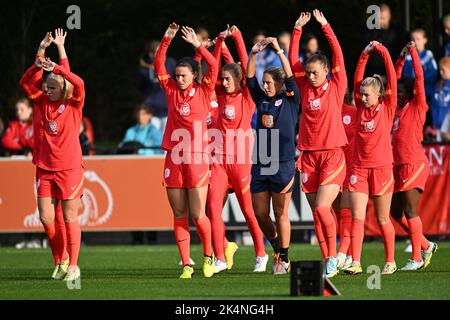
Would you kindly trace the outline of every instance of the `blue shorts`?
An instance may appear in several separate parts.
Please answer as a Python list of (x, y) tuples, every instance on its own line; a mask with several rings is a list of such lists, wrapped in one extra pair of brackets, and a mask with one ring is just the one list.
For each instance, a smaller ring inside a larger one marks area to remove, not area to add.
[(250, 187), (251, 193), (267, 192), (284, 193), (289, 193), (293, 190), (295, 174), (295, 160), (290, 160), (277, 163), (278, 166), (272, 162), (272, 166), (267, 166), (259, 164), (253, 164), (251, 172), (252, 177)]

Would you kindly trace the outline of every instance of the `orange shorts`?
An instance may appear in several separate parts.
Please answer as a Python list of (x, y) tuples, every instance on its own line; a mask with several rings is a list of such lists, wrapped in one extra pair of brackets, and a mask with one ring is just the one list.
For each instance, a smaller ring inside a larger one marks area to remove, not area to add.
[(216, 184), (221, 186), (220, 189), (226, 186), (226, 190), (232, 190), (240, 191), (244, 193), (250, 190), (251, 174), (251, 165), (247, 164), (217, 164), (213, 163), (210, 168), (211, 172), (210, 184), (215, 187)]
[(420, 162), (421, 163), (408, 164), (396, 165), (394, 168), (394, 173), (395, 183), (394, 192), (402, 192), (414, 189), (419, 189), (422, 193), (424, 190), (424, 188), (429, 175), (429, 167), (428, 163)]
[(346, 174), (343, 184), (343, 190), (349, 190), (350, 183), (351, 169), (352, 168), (347, 167), (346, 170)]
[(393, 191), (394, 189), (394, 185), (393, 168), (364, 168), (354, 167), (350, 169), (349, 186), (349, 192), (359, 192), (364, 193), (370, 195), (380, 196)]
[(71, 200), (82, 197), (83, 192), (84, 171), (83, 167), (73, 169), (58, 171), (48, 171), (42, 168), (36, 167), (36, 183), (37, 197), (42, 198), (52, 198), (60, 200)]
[(337, 184), (341, 190), (346, 173), (346, 165), (344, 153), (342, 149), (333, 149), (335, 150), (317, 151), (302, 151), (300, 169), (302, 173), (302, 190), (306, 193), (313, 193), (318, 191), (319, 186)]
[(166, 156), (165, 160), (163, 178), (163, 185), (167, 188), (199, 188), (208, 185), (209, 181), (209, 166), (208, 162), (205, 158), (203, 153), (191, 153), (187, 154), (181, 159), (180, 159), (169, 151)]

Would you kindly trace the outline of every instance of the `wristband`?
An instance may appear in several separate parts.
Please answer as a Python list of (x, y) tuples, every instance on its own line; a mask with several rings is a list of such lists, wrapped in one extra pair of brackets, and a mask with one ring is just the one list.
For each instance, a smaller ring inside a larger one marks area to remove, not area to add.
[(277, 53), (277, 55), (283, 54), (285, 52), (283, 51), (285, 50), (281, 49), (275, 53)]

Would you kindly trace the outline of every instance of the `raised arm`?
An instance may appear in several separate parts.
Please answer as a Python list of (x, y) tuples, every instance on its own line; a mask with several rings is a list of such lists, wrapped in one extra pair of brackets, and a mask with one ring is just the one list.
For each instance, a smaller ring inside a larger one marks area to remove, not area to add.
[(220, 71), (222, 65), (221, 61), (225, 39), (223, 33), (223, 31), (215, 40), (215, 45), (213, 53), (213, 57), (216, 59), (217, 63), (217, 67)]
[(308, 12), (301, 12), (300, 16), (295, 23), (291, 39), (290, 47), (288, 55), (290, 65), (291, 65), (294, 76), (296, 81), (299, 86), (306, 80), (305, 76), (305, 72), (302, 64), (299, 58), (299, 51), (300, 39), (302, 34), (302, 30), (303, 26), (307, 24), (311, 18), (311, 14)]
[(222, 58), (224, 59), (224, 63), (226, 64), (233, 63), (235, 62), (233, 57), (227, 46), (225, 42), (223, 42), (222, 47)]
[(166, 59), (167, 50), (172, 40), (175, 36), (180, 27), (174, 22), (169, 25), (169, 26), (164, 35), (156, 52), (154, 62), (154, 67), (160, 83), (164, 90), (167, 90), (169, 87), (169, 83), (174, 81), (166, 69), (165, 65)]
[(405, 46), (400, 53), (400, 54), (395, 64), (395, 68), (397, 80), (401, 79), (402, 75), (403, 68), (404, 66), (405, 60), (409, 52), (408, 46)]
[[(41, 57), (45, 59), (45, 53), (46, 49), (50, 46), (54, 39), (51, 32), (47, 32), (44, 38), (41, 42), (39, 46), (38, 50), (36, 54), (36, 58), (37, 60), (40, 56)], [(40, 88), (42, 87), (43, 79), (43, 72), (41, 68), (39, 71), (35, 73), (32, 79), (33, 85)]]
[(43, 69), (46, 71), (61, 75), (63, 77), (73, 85), (73, 91), (71, 99), (74, 107), (82, 107), (84, 104), (85, 94), (84, 81), (77, 75), (69, 71), (65, 68), (61, 66), (56, 64), (47, 58), (43, 63)]
[(272, 47), (273, 47), (280, 59), (282, 66), (283, 69), (285, 73), (285, 78), (289, 78), (293, 76), (293, 73), (290, 65), (288, 60), (285, 55), (284, 52), (279, 45), (277, 38), (273, 37), (270, 37), (266, 39), (271, 42), (270, 43)]
[(59, 64), (64, 67), (69, 71), (70, 71), (70, 67), (67, 54), (66, 53), (64, 43), (65, 45), (65, 39), (67, 35), (67, 32), (64, 32), (64, 30), (60, 28), (55, 30), (55, 36), (53, 40), (52, 39), (52, 43), (56, 45), (58, 51), (59, 59)]
[(67, 56), (64, 45), (66, 36), (67, 36), (67, 32), (64, 32), (64, 30), (60, 28), (59, 28), (55, 30), (55, 37), (52, 41), (56, 46), (58, 51), (59, 57), (60, 60), (65, 59), (67, 59)]
[(203, 47), (198, 39), (194, 29), (183, 25), (182, 30), (181, 30), (183, 34), (182, 38), (188, 43), (190, 43), (195, 49), (199, 50), (208, 65), (208, 71), (203, 79), (202, 86), (205, 86), (209, 92), (214, 91), (216, 79), (217, 79), (218, 69), (217, 61), (213, 56), (207, 49)]
[(243, 37), (241, 32), (236, 26), (232, 26), (230, 29), (230, 33), (236, 47), (243, 74), (246, 74), (246, 71), (248, 63), (249, 58), (248, 57), (247, 51)]
[(37, 56), (45, 58), (45, 53), (46, 49), (50, 46), (54, 39), (51, 32), (47, 32), (44, 38), (41, 42), (40, 44), (37, 52)]
[(265, 38), (253, 46), (249, 57), (248, 62), (246, 74), (246, 83), (252, 98), (255, 104), (259, 104), (265, 97), (265, 94), (259, 85), (258, 81), (255, 76), (256, 74), (256, 55), (265, 49), (270, 43), (267, 38)]
[(388, 51), (386, 47), (385, 48), (382, 44), (378, 44), (374, 46), (374, 51), (380, 54), (384, 62), (387, 76), (387, 80), (385, 101), (390, 109), (393, 117), (397, 104), (397, 79), (395, 69), (392, 60)]
[[(222, 94), (223, 92), (221, 77), (219, 74), (222, 66), (221, 59), (223, 47), (225, 43), (224, 40), (224, 35), (221, 33), (214, 41), (215, 45), (213, 53), (213, 55), (216, 61), (216, 65), (218, 72), (216, 73), (216, 77), (215, 79), (211, 79), (215, 85), (215, 90), (217, 94)], [(196, 51), (200, 53), (201, 54), (199, 50)]]
[(427, 106), (425, 89), (424, 80), (424, 74), (420, 59), (416, 47), (415, 42), (411, 41), (407, 46), (411, 55), (413, 64), (413, 68), (415, 76), (414, 85), (414, 97), (419, 103), (420, 106)]
[[(42, 88), (43, 80), (43, 71), (41, 68), (39, 71), (34, 74), (31, 80), (32, 85), (37, 88)], [(36, 60), (40, 58), (40, 56), (36, 55)], [(45, 58), (44, 56), (43, 58)]]
[(29, 99), (34, 101), (42, 96), (43, 92), (41, 86), (38, 86), (36, 80), (36, 74), (41, 73), (42, 75), (42, 65), (43, 61), (45, 61), (43, 57), (38, 57), (35, 62), (25, 73), (22, 77), (19, 82), (24, 92)]
[(247, 78), (251, 78), (255, 77), (256, 71), (256, 55), (264, 50), (270, 43), (267, 39), (268, 38), (265, 38), (257, 43), (252, 47), (247, 66), (246, 76)]
[(360, 87), (362, 82), (364, 78), (365, 69), (371, 53), (373, 49), (373, 46), (372, 41), (363, 51), (361, 54), (356, 66), (356, 68), (354, 76), (354, 89), (355, 105), (358, 107), (362, 106), (361, 105), (361, 100)]
[[(201, 44), (207, 49), (208, 49), (213, 46), (215, 46), (217, 39), (210, 40), (212, 39), (207, 39), (207, 40), (202, 42)], [(200, 51), (198, 50), (196, 50), (193, 59), (199, 63), (201, 63), (203, 57)], [(213, 56), (215, 57), (215, 55), (213, 52)]]
[(323, 32), (329, 44), (332, 51), (332, 73), (333, 77), (341, 86), (344, 91), (347, 86), (347, 77), (345, 67), (344, 59), (342, 49), (336, 36), (330, 25), (324, 16), (323, 13), (316, 9), (312, 12), (317, 21), (321, 24)]

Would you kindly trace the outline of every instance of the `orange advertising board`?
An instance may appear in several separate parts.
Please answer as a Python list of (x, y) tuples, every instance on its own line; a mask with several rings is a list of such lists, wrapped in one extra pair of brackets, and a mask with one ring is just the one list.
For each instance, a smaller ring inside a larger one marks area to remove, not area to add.
[[(83, 231), (114, 231), (137, 230), (171, 230), (173, 226), (173, 218), (162, 183), (162, 176), (164, 161), (164, 157), (138, 156), (98, 156), (84, 158), (85, 170), (84, 193), (79, 214), (79, 220)], [(39, 218), (35, 196), (35, 167), (29, 159), (11, 158), (0, 159), (0, 232), (26, 232), (43, 230)]]

